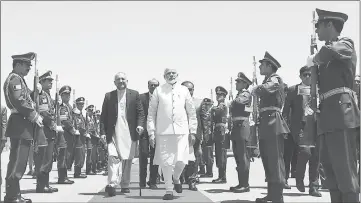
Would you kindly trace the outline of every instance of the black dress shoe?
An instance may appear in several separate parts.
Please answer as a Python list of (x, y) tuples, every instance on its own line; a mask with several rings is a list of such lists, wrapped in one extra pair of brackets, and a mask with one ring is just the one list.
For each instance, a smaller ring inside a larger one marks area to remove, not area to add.
[(21, 197), (19, 199), (20, 201), (18, 202), (25, 203), (32, 203), (32, 200), (30, 199), (25, 198)]
[(182, 193), (182, 184), (174, 184), (174, 190), (178, 193)]
[(170, 194), (168, 193), (163, 196), (163, 200), (173, 200), (174, 198), (173, 194)]
[(58, 180), (58, 184), (72, 184), (75, 182), (68, 179), (64, 179), (66, 180)]
[(78, 174), (73, 176), (75, 177), (73, 178), (80, 178), (78, 179), (83, 178), (87, 178), (87, 176), (82, 174)]
[(250, 192), (250, 187), (248, 186), (246, 187), (242, 187), (234, 189), (233, 192), (237, 193), (241, 193)]
[(130, 189), (128, 188), (122, 188), (121, 191), (121, 193), (130, 193)]
[(54, 192), (58, 192), (58, 188), (54, 188), (54, 187), (47, 186), (48, 188)]
[(255, 202), (258, 203), (268, 203), (266, 202), (271, 201), (271, 199), (268, 195), (262, 198), (256, 198)]
[(214, 180), (212, 180), (212, 183), (219, 183), (217, 184), (227, 183), (227, 180), (224, 178), (218, 178)]
[(32, 203), (32, 200), (30, 199), (26, 199), (22, 197), (20, 197), (12, 199), (4, 198), (4, 203)]
[(107, 185), (105, 189), (105, 192), (109, 195), (107, 196), (113, 197), (111, 196), (116, 196), (116, 192), (115, 188), (109, 185)]
[(53, 192), (50, 188), (46, 187), (42, 188), (37, 187), (36, 189), (36, 193), (53, 193)]

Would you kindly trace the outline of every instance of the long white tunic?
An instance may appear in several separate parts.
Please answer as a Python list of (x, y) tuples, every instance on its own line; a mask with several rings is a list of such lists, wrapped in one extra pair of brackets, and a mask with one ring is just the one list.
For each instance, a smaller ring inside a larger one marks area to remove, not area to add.
[(137, 147), (137, 142), (132, 141), (131, 138), (129, 128), (127, 121), (126, 112), (127, 114), (126, 107), (126, 91), (122, 95), (118, 90), (118, 118), (116, 122), (115, 130), (115, 134), (113, 137), (113, 142), (108, 145), (108, 148), (109, 156), (117, 156), (122, 160), (128, 159), (132, 159), (134, 158)]
[(149, 134), (155, 134), (156, 138), (156, 147), (154, 161), (155, 165), (165, 166), (170, 165), (174, 166), (176, 162), (180, 161), (187, 164), (190, 157), (190, 149), (188, 139), (189, 133), (196, 133), (197, 127), (197, 122), (196, 113), (192, 98), (187, 88), (177, 83), (174, 85), (164, 84), (156, 88), (154, 91), (149, 105), (147, 121), (147, 130)]

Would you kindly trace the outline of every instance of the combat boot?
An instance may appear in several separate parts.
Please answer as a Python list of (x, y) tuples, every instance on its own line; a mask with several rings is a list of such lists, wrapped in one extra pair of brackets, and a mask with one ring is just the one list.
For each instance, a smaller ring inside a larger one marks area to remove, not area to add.
[(36, 189), (36, 193), (51, 193), (53, 192), (50, 188), (46, 187), (46, 177), (44, 173), (42, 172), (38, 172), (37, 178)]
[(6, 180), (6, 194), (4, 198), (4, 203), (32, 203), (32, 200), (30, 199), (26, 199), (21, 196), (19, 181), (20, 180)]
[(75, 182), (70, 180), (67, 177), (67, 168), (60, 168), (59, 170), (58, 168), (58, 173), (59, 175), (58, 180), (58, 184), (72, 184)]

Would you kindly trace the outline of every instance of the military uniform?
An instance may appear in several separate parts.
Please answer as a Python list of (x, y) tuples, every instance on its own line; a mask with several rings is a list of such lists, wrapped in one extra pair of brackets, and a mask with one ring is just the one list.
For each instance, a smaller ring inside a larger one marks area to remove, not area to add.
[[(97, 169), (99, 172), (103, 170), (104, 169), (105, 151), (105, 146), (106, 142), (104, 142), (100, 139), (99, 138), (98, 145), (97, 151), (98, 149)], [(99, 137), (100, 135), (100, 118), (99, 119), (98, 115), (100, 116), (100, 111), (98, 110), (94, 112), (94, 118), (96, 127), (96, 131), (98, 135)]]
[[(75, 123), (75, 129), (79, 130), (80, 135), (75, 135), (75, 142), (74, 155), (75, 153), (74, 160), (74, 178), (85, 178), (88, 176), (81, 174), (81, 169), (83, 168), (85, 161), (85, 153), (86, 137), (89, 136), (87, 132), (85, 119), (82, 113), (78, 108), (74, 108), (73, 110), (73, 114)], [(83, 103), (83, 105), (85, 101), (84, 97), (80, 97), (76, 99), (76, 104)]]
[[(88, 149), (86, 169), (86, 173), (90, 175), (94, 175), (97, 174), (98, 151), (98, 147), (100, 139), (97, 130), (96, 122), (93, 115), (89, 114), (92, 113), (94, 109), (94, 105), (90, 105), (85, 109), (88, 111), (86, 120), (87, 122), (88, 132), (90, 135), (90, 140), (88, 140)], [(91, 149), (90, 146), (89, 141), (91, 142)]]
[[(53, 158), (54, 142), (56, 135), (56, 129), (55, 104), (53, 100), (50, 95), (50, 90), (44, 90), (38, 95), (39, 103), (39, 113), (43, 118), (43, 122), (44, 126), (42, 130), (46, 138), (47, 145), (37, 144), (38, 148), (34, 154), (35, 167), (35, 171), (37, 178), (36, 193), (48, 193), (57, 192), (59, 189), (50, 187), (49, 182), (49, 173), (51, 172), (53, 164)], [(39, 77), (39, 82), (46, 80), (53, 80), (51, 70)], [(32, 92), (32, 98), (35, 96)]]
[(203, 164), (206, 166), (206, 170), (205, 174), (204, 174), (199, 177), (213, 177), (213, 166), (214, 162), (213, 149), (213, 131), (212, 116), (211, 112), (213, 104), (213, 103), (210, 98), (205, 98), (202, 103), (201, 106), (201, 110), (200, 115), (202, 132), (203, 132), (202, 153), (203, 158), (202, 159)]
[[(216, 165), (218, 169), (219, 173), (219, 177), (211, 182), (216, 183), (225, 183), (227, 182), (226, 177), (227, 155), (227, 150), (225, 145), (226, 137), (226, 132), (228, 129), (228, 108), (224, 102), (223, 100), (223, 102), (219, 102), (217, 106), (213, 107), (211, 111), (212, 118), (212, 122), (214, 127), (213, 136), (215, 147)], [(218, 86), (215, 90), (216, 94), (224, 95), (225, 98), (228, 93), (224, 87)]]
[[(279, 201), (283, 202), (283, 189), (285, 182), (285, 168), (283, 156), (284, 148), (284, 135), (290, 133), (289, 129), (286, 122), (281, 115), (281, 109), (285, 100), (284, 93), (283, 81), (277, 74), (273, 73), (272, 75), (266, 76), (262, 84), (255, 87), (252, 92), (260, 98), (259, 111), (259, 118), (260, 122), (258, 127), (259, 133), (259, 143), (260, 153), (265, 172), (268, 191), (267, 197), (261, 198), (257, 198), (255, 202), (265, 202), (269, 200), (278, 202)], [(272, 65), (275, 68), (280, 68), (281, 66), (278, 61), (271, 56), (268, 52), (266, 52), (264, 58), (259, 61), (261, 64), (265, 62)]]
[[(21, 76), (13, 70), (6, 79), (3, 87), (4, 95), (7, 107), (11, 110), (11, 114), (9, 118), (6, 132), (6, 136), (10, 138), (11, 145), (6, 177), (6, 195), (4, 198), (4, 202), (18, 202), (31, 203), (31, 199), (25, 199), (21, 196), (20, 187), (20, 180), (25, 172), (30, 149), (34, 136), (34, 128), (39, 118), (40, 114), (36, 112), (34, 103), (30, 96), (31, 91), (29, 89), (23, 77)], [(23, 55), (12, 55), (14, 62), (19, 62), (15, 65), (31, 66), (31, 62), (35, 57), (35, 53), (31, 52)]]
[[(0, 140), (0, 145), (1, 143), (0, 150), (0, 164), (1, 162), (1, 156), (4, 146), (5, 148), (5, 143), (7, 142), (6, 135), (5, 137), (7, 122), (7, 108), (5, 106), (1, 105), (1, 126), (0, 133), (1, 131)], [(1, 198), (1, 194), (2, 176), (1, 163), (0, 165), (0, 200)]]
[[(237, 186), (229, 188), (231, 191), (240, 192), (246, 192), (250, 191), (249, 186), (250, 155), (248, 153), (247, 144), (250, 140), (250, 130), (249, 119), (250, 113), (253, 109), (251, 107), (252, 101), (252, 97), (249, 91), (245, 89), (239, 91), (235, 99), (232, 101), (230, 109), (231, 121), (231, 136), (233, 152), (237, 167), (238, 180), (239, 184)], [(242, 81), (250, 86), (253, 83), (240, 71), (236, 80), (237, 82)]]
[[(73, 152), (74, 142), (74, 138), (76, 133), (76, 129), (74, 127), (74, 122), (72, 112), (72, 108), (68, 102), (66, 103), (63, 102), (59, 108), (59, 114), (60, 120), (64, 130), (63, 136), (64, 140), (65, 138), (66, 148), (60, 148), (59, 150), (58, 167), (58, 183), (61, 184), (72, 184), (75, 182), (70, 180), (69, 181), (67, 174), (67, 167), (71, 159)], [(70, 94), (71, 90), (71, 86), (63, 86), (59, 91), (59, 95), (66, 94), (64, 93)], [(60, 140), (60, 142), (65, 142), (62, 140)]]
[[(360, 113), (356, 99), (356, 94), (353, 90), (357, 58), (354, 43), (350, 38), (341, 38), (334, 41), (328, 42), (314, 55), (309, 58), (308, 62), (311, 61), (318, 66), (318, 82), (320, 101), (319, 108), (320, 112), (318, 122), (318, 132), (321, 144), (320, 155), (321, 160), (326, 176), (326, 185), (330, 192), (331, 202), (359, 202), (359, 192), (360, 192), (357, 175), (357, 148), (356, 139), (360, 124)], [(347, 21), (348, 17), (346, 14), (316, 9), (319, 18), (316, 24), (317, 32), (323, 28), (318, 26), (320, 23), (331, 20), (337, 21), (342, 24)]]

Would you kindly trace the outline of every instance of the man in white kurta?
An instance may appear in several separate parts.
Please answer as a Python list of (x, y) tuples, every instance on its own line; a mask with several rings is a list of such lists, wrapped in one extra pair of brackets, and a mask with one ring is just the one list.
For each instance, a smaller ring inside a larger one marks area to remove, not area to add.
[(165, 200), (171, 200), (174, 198), (173, 193), (172, 175), (176, 192), (181, 193), (182, 189), (179, 178), (183, 170), (189, 159), (190, 146), (194, 144), (197, 127), (197, 122), (196, 113), (192, 98), (187, 88), (179, 83), (177, 81), (178, 73), (173, 69), (165, 69), (164, 76), (166, 83), (156, 88), (149, 105), (147, 121), (147, 128), (149, 135), (150, 142), (152, 145), (156, 144), (155, 151), (154, 164), (159, 165), (162, 169), (165, 181), (166, 193), (163, 198)]

